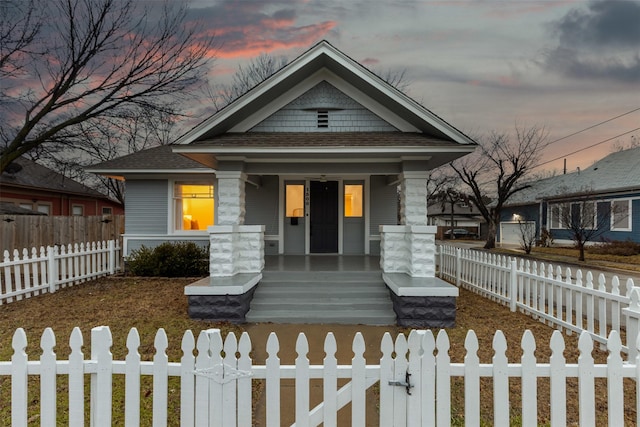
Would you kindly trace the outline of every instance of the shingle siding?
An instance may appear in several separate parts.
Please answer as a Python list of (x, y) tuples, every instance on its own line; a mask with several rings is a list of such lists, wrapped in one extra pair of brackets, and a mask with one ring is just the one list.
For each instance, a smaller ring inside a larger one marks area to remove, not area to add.
[[(328, 83), (322, 82), (281, 109), (251, 129), (251, 132), (380, 132), (394, 131), (398, 130)], [(318, 110), (328, 111), (328, 127), (318, 127)]]
[(168, 180), (128, 180), (126, 184), (126, 204), (125, 229), (127, 234), (166, 234), (168, 221)]

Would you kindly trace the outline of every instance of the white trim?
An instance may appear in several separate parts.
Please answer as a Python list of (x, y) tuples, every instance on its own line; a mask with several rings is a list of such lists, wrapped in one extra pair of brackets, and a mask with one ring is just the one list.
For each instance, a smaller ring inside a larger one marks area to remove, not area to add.
[[(426, 154), (459, 152), (472, 152), (476, 147), (462, 146), (346, 146), (336, 146), (302, 147), (291, 146), (281, 147), (250, 147), (242, 146), (190, 145), (182, 147), (176, 147), (173, 152), (180, 153), (214, 153), (218, 155), (223, 154), (241, 154), (248, 161), (251, 154), (269, 155), (292, 154), (332, 154), (337, 156), (347, 154), (378, 154), (401, 153), (402, 156), (412, 153), (420, 154), (425, 156), (422, 160), (428, 160), (433, 156), (426, 156)], [(319, 162), (312, 157), (306, 157), (307, 161)], [(308, 132), (307, 137), (312, 138), (315, 132)], [(400, 160), (415, 160), (415, 157), (405, 158), (404, 157)], [(306, 158), (294, 159), (298, 163)], [(269, 158), (268, 161), (273, 161), (273, 158)], [(255, 149), (255, 154), (250, 151)], [(353, 157), (348, 161), (353, 162)], [(254, 158), (250, 161), (256, 161)]]
[(215, 205), (217, 197), (217, 177), (214, 176), (212, 179), (200, 179), (192, 181), (186, 180), (182, 178), (180, 179), (167, 179), (168, 187), (167, 193), (168, 197), (168, 201), (167, 230), (169, 234), (177, 236), (196, 236), (203, 235), (208, 236), (207, 230), (180, 230), (176, 228), (175, 217), (175, 183), (206, 183), (213, 186), (214, 216), (210, 225), (215, 225), (217, 213), (218, 210)]
[[(633, 198), (621, 198), (619, 199), (610, 199), (610, 231), (624, 232), (628, 232), (633, 231), (633, 222), (632, 220), (633, 216), (632, 212), (633, 202), (632, 204)], [(615, 222), (614, 217), (614, 208), (613, 206), (615, 202), (623, 202), (626, 201), (628, 208), (627, 218), (627, 223), (628, 227), (624, 228), (615, 228), (614, 225)]]
[(203, 169), (204, 168), (182, 169), (110, 169), (88, 168), (84, 171), (99, 174), (104, 174), (113, 175), (120, 174), (124, 175), (131, 174), (208, 174), (215, 173), (216, 169), (209, 168)]

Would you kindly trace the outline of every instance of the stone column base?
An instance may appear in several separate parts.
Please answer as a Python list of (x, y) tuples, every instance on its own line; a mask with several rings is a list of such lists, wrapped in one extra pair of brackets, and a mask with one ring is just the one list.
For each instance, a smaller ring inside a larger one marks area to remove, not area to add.
[(397, 317), (397, 324), (400, 326), (422, 328), (450, 328), (455, 326), (456, 308), (456, 297), (448, 296), (397, 296), (394, 292), (390, 290), (393, 307)]
[(233, 323), (246, 323), (246, 315), (250, 308), (250, 304), (256, 288), (255, 286), (244, 294), (236, 295), (188, 295), (188, 313), (190, 318), (209, 321), (227, 321)]

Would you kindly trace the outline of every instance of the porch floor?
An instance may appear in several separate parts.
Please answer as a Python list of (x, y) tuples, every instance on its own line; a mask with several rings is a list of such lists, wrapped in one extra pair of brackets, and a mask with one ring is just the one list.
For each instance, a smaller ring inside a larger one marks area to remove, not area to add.
[(265, 256), (265, 266), (262, 279), (256, 288), (246, 320), (252, 322), (344, 324), (391, 325), (395, 323), (395, 317), (388, 289), (383, 281), (378, 256), (347, 256), (315, 255), (313, 256)]

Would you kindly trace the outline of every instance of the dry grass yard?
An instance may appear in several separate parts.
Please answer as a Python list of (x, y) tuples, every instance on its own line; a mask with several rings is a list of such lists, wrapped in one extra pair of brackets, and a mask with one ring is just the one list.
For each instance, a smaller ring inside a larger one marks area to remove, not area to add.
[[(180, 357), (180, 341), (185, 330), (191, 329), (197, 337), (200, 330), (212, 327), (220, 327), (225, 335), (227, 331), (242, 332), (245, 328), (227, 324), (213, 324), (188, 319), (183, 287), (193, 279), (152, 279), (128, 277), (112, 277), (98, 280), (54, 293), (0, 306), (0, 361), (10, 360), (12, 352), (11, 342), (14, 331), (20, 327), (25, 329), (29, 343), (27, 351), (31, 360), (40, 357), (39, 343), (41, 334), (46, 327), (53, 327), (57, 340), (56, 352), (59, 359), (67, 359), (69, 351), (67, 342), (74, 326), (81, 327), (86, 345), (83, 354), (89, 355), (90, 328), (101, 325), (110, 325), (114, 344), (112, 350), (115, 359), (123, 359), (126, 354), (126, 337), (131, 327), (136, 327), (140, 334), (142, 344), (139, 352), (144, 360), (151, 360), (154, 352), (153, 341), (157, 328), (164, 328), (169, 338), (169, 361), (178, 361)], [(553, 330), (541, 323), (519, 313), (511, 313), (507, 308), (462, 290), (458, 300), (457, 327), (447, 330), (451, 343), (450, 354), (453, 362), (462, 362), (465, 354), (464, 341), (468, 329), (474, 329), (480, 342), (479, 358), (481, 363), (490, 363), (493, 353), (491, 346), (495, 330), (503, 330), (508, 341), (507, 355), (510, 363), (519, 363), (521, 355), (520, 342), (523, 332), (528, 329), (534, 333), (537, 345), (536, 356), (540, 362), (549, 362), (549, 341)], [(464, 425), (464, 388), (462, 380), (454, 380), (452, 386), (453, 399), (452, 420), (453, 425)], [(0, 425), (10, 425), (10, 380), (0, 377)], [(539, 425), (547, 425), (549, 418), (549, 393), (547, 380), (540, 380), (538, 387)], [(569, 405), (567, 409), (568, 425), (578, 425), (577, 382), (569, 379), (567, 389)], [(179, 425), (179, 382), (171, 380), (169, 384), (170, 392), (169, 425)], [(627, 425), (635, 425), (635, 382), (629, 380), (625, 385), (626, 417)], [(143, 380), (142, 417), (141, 425), (151, 425), (152, 382)], [(481, 387), (484, 394), (481, 409), (484, 425), (492, 425), (491, 381), (483, 381)], [(30, 395), (30, 425), (40, 425), (38, 380), (34, 378), (30, 383), (33, 391)], [(512, 425), (520, 425), (520, 412), (519, 381), (511, 380), (511, 411)], [(606, 425), (606, 381), (598, 381), (596, 395), (599, 418), (597, 425)], [(122, 425), (121, 408), (124, 402), (122, 383), (117, 378), (114, 382), (114, 425)], [(61, 376), (58, 384), (59, 396), (58, 425), (68, 424), (66, 416), (66, 378)], [(325, 327), (321, 331), (332, 330), (338, 340), (339, 355), (341, 345), (350, 345), (351, 334), (340, 332), (355, 329), (334, 325)], [(568, 363), (577, 363), (577, 335), (565, 336), (566, 346), (565, 356)], [(380, 336), (380, 328), (362, 326), (356, 328), (372, 341)], [(606, 354), (597, 350), (593, 352), (597, 364), (606, 362)], [(280, 342), (295, 341), (295, 333), (290, 336), (279, 335)], [(400, 332), (398, 328), (391, 326), (385, 329), (394, 334)], [(245, 329), (257, 331), (262, 330), (254, 325), (247, 325)], [(256, 343), (263, 342), (265, 337), (252, 337)], [(367, 342), (367, 346), (379, 346), (379, 342)], [(293, 359), (292, 355), (283, 355), (281, 359)], [(306, 330), (301, 324), (297, 330)], [(348, 350), (343, 357), (350, 358)]]

